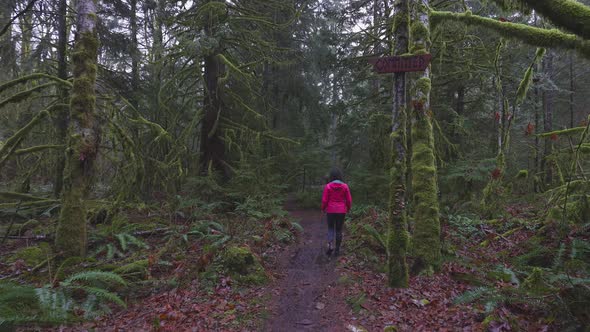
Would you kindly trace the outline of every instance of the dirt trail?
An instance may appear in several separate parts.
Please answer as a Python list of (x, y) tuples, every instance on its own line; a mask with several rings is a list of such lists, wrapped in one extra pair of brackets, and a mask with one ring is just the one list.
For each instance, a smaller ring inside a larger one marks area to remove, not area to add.
[(336, 259), (325, 254), (326, 224), (320, 221), (321, 215), (319, 210), (298, 210), (290, 209), (290, 213), (294, 218), (298, 219), (304, 230), (299, 242), (283, 254), (278, 267), (282, 274), (273, 291), (272, 314), (265, 326), (265, 331), (331, 331), (335, 324), (328, 319), (332, 316), (329, 309), (335, 307), (326, 303), (330, 300), (322, 297), (326, 289), (338, 279), (335, 271)]

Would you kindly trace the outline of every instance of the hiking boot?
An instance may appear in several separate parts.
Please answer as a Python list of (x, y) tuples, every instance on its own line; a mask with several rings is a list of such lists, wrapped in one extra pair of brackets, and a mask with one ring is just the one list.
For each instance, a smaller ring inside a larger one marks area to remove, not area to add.
[(333, 250), (331, 247), (329, 247), (326, 252), (327, 255), (330, 256), (332, 254)]

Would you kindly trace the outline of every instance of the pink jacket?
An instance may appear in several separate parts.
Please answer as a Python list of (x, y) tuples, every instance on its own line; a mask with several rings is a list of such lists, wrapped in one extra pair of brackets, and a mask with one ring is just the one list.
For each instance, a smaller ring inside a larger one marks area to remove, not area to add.
[(347, 184), (337, 180), (329, 183), (324, 188), (322, 200), (321, 209), (327, 213), (347, 213), (351, 210), (352, 200), (349, 188)]

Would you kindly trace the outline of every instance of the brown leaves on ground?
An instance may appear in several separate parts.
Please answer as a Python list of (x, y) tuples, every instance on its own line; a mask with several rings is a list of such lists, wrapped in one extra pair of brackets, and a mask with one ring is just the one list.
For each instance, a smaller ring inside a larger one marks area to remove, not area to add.
[(364, 300), (360, 305), (361, 309), (356, 314), (353, 308), (349, 308), (337, 318), (351, 325), (360, 325), (370, 331), (382, 330), (388, 326), (394, 326), (400, 331), (420, 330), (457, 331), (476, 331), (480, 329), (477, 310), (468, 305), (454, 305), (452, 300), (470, 287), (452, 279), (450, 273), (456, 271), (467, 272), (464, 268), (452, 263), (445, 264), (441, 272), (431, 277), (421, 276), (411, 278), (409, 289), (391, 289), (387, 287), (386, 275), (363, 268), (352, 258), (342, 258), (339, 270), (340, 275), (356, 281), (351, 285), (338, 285), (330, 289), (327, 297), (340, 298), (342, 303), (346, 303), (347, 299), (358, 298), (360, 294), (364, 294)]

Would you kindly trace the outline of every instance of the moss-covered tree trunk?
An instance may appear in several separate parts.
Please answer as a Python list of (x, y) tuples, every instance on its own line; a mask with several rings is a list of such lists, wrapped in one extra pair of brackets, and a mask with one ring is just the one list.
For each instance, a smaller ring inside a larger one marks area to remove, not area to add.
[[(414, 271), (418, 272), (424, 270), (430, 272), (440, 264), (440, 230), (438, 192), (432, 119), (433, 115), (430, 105), (430, 99), (431, 83), (430, 66), (420, 74), (411, 91), (411, 98), (412, 114), (411, 118), (412, 128), (412, 155), (411, 162), (415, 228), (413, 239), (413, 251), (416, 258)], [(414, 54), (429, 54), (431, 44), (430, 35), (429, 0), (418, 0), (415, 4), (415, 19), (411, 25), (411, 47), (410, 52)]]
[[(201, 170), (205, 173), (214, 170), (220, 172), (225, 178), (229, 177), (229, 173), (225, 164), (225, 145), (222, 139), (219, 125), (222, 109), (221, 93), (219, 84), (219, 80), (224, 71), (224, 65), (219, 59), (218, 55), (219, 51), (219, 46), (208, 50), (204, 58), (205, 101), (205, 113), (202, 122), (200, 143), (201, 163)], [(213, 38), (219, 26), (220, 14), (215, 12), (215, 10), (210, 10), (208, 14), (205, 18), (205, 32), (207, 36)], [(219, 2), (216, 0), (211, 0), (206, 2)]]
[(95, 92), (95, 85), (97, 69), (97, 61), (98, 41), (96, 33), (96, 5), (95, 0), (78, 0), (77, 7), (77, 35), (73, 55), (73, 74), (74, 78), (70, 104), (70, 119), (68, 145), (66, 152), (66, 165), (62, 198), (62, 205), (56, 237), (56, 248), (64, 257), (79, 256), (85, 255), (87, 242), (86, 223), (86, 210), (84, 204), (84, 198), (90, 186), (93, 175), (93, 165), (96, 157), (99, 144), (99, 128), (95, 110), (96, 99)]
[[(407, 287), (409, 280), (408, 267), (406, 257), (409, 240), (409, 235), (407, 231), (406, 208), (406, 156), (407, 152), (406, 139), (406, 124), (407, 120), (406, 107), (406, 73), (395, 73), (394, 78), (394, 98), (392, 114), (392, 159), (390, 175), (389, 230), (388, 250), (389, 254), (388, 263), (388, 280), (390, 287)], [(395, 14), (393, 25), (395, 44), (393, 51), (394, 55), (400, 55), (408, 52), (409, 27), (409, 5), (408, 0), (396, 0), (394, 4)]]

